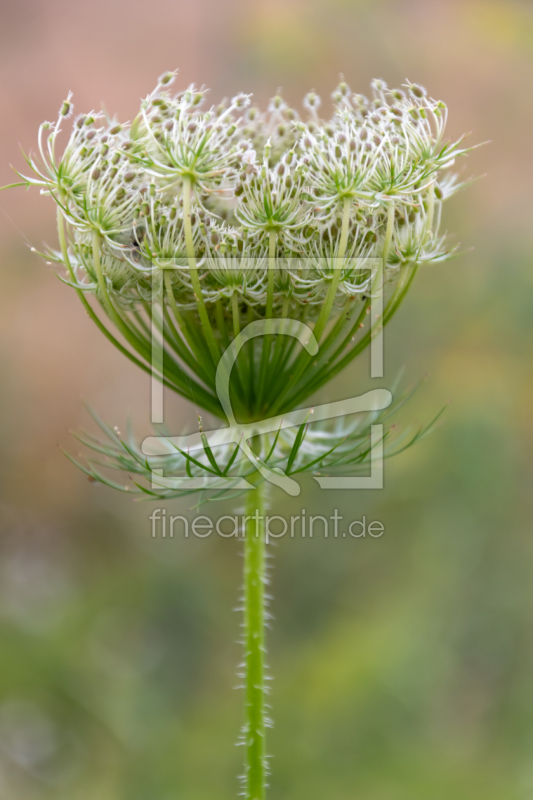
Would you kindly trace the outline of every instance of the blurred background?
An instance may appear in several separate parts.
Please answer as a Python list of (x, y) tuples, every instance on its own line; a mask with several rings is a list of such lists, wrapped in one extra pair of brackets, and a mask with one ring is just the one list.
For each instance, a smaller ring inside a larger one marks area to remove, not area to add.
[[(471, 131), (470, 143), (492, 140), (463, 163), (465, 175), (487, 175), (447, 204), (445, 224), (465, 252), (452, 262), (423, 269), (386, 337), (386, 374), (391, 383), (403, 366), (407, 383), (428, 375), (404, 414), (406, 422), (425, 423), (450, 400), (442, 425), (413, 449), (386, 465), (386, 488), (379, 492), (317, 492), (309, 478), (299, 498), (275, 497), (276, 513), (342, 514), (347, 519), (381, 520), (386, 532), (380, 539), (282, 539), (273, 550), (273, 629), (269, 636), (273, 713), (271, 798), (350, 800), (525, 800), (533, 797), (533, 720), (532, 361), (532, 156), (533, 6), (516, 0), (150, 0), (92, 0), (0, 0), (0, 185), (13, 181), (9, 165), (24, 166), (19, 147), (34, 148), (39, 122), (52, 118), (70, 89), (78, 113), (102, 106), (128, 120), (164, 70), (180, 67), (179, 84), (207, 83), (214, 99), (245, 90), (265, 104), (279, 87), (293, 105), (312, 87), (327, 99), (342, 72), (354, 91), (365, 93), (373, 76), (397, 86), (407, 79), (421, 83), (450, 106), (450, 137)], [(6, 800), (225, 800), (236, 796), (242, 754), (234, 745), (241, 721), (241, 693), (235, 690), (239, 627), (240, 544), (228, 538), (151, 540), (148, 516), (155, 507), (91, 484), (61, 453), (79, 451), (70, 431), (91, 426), (84, 400), (119, 428), (131, 415), (140, 433), (147, 432), (149, 381), (105, 341), (82, 311), (77, 299), (26, 246), (55, 243), (53, 201), (19, 189), (0, 194), (0, 450), (0, 796)], [(177, 432), (195, 419), (195, 410), (167, 397), (168, 422)], [(357, 369), (335, 383), (336, 397), (345, 397), (357, 387)], [(186, 501), (172, 504), (173, 512), (194, 514)], [(226, 505), (203, 513), (233, 513)]]

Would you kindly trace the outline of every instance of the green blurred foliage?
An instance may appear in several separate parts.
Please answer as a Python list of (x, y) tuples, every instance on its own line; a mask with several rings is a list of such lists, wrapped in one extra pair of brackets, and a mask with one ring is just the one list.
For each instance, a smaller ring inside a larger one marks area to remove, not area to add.
[[(281, 83), (291, 103), (312, 86), (326, 97), (341, 70), (352, 87), (364, 92), (371, 77), (418, 80), (450, 105), (450, 134), (472, 129), (471, 141), (493, 140), (471, 156), (466, 174), (489, 174), (450, 203), (446, 225), (464, 245), (458, 260), (424, 269), (386, 337), (386, 376), (391, 383), (403, 366), (407, 383), (430, 373), (403, 414), (405, 424), (426, 422), (451, 399), (441, 426), (418, 446), (388, 464), (383, 492), (319, 493), (308, 478), (298, 499), (275, 494), (270, 502), (279, 514), (342, 514), (345, 519), (379, 519), (386, 528), (381, 539), (281, 539), (272, 549), (273, 629), (268, 633), (275, 726), (268, 745), (273, 756), (272, 799), (384, 800), (525, 800), (533, 794), (533, 564), (531, 480), (532, 422), (531, 136), (533, 111), (528, 97), (533, 71), (533, 10), (528, 2), (487, 0), (447, 2), (316, 0), (166, 2), (94, 4), (90, 12), (79, 3), (25, 0), (2, 10), (2, 184), (10, 181), (7, 162), (21, 163), (15, 145), (33, 146), (38, 121), (52, 116), (67, 90), (73, 88), (78, 111), (104, 102), (127, 118), (155, 76), (178, 61), (184, 81), (206, 81), (219, 94), (256, 90), (263, 102)], [(6, 800), (201, 800), (235, 797), (241, 754), (234, 744), (241, 721), (241, 692), (235, 691), (239, 628), (240, 545), (232, 539), (151, 539), (148, 516), (152, 508), (92, 485), (68, 463), (56, 445), (77, 452), (68, 430), (89, 424), (80, 399), (85, 397), (111, 422), (123, 425), (130, 411), (141, 432), (147, 429), (149, 386), (92, 328), (73, 295), (24, 249), (23, 239), (54, 241), (53, 210), (43, 200), (20, 193), (1, 196), (1, 303), (0, 550), (0, 796)], [(357, 369), (334, 382), (335, 398), (346, 397), (365, 383), (366, 356)], [(170, 423), (176, 430), (195, 421), (195, 411), (167, 397)], [(205, 511), (212, 517), (232, 511), (219, 505)], [(172, 511), (188, 513), (186, 501)]]

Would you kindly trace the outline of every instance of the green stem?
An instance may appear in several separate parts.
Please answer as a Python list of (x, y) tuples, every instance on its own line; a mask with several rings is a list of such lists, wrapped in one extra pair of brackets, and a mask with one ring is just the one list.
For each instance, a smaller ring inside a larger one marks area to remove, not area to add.
[(188, 348), (171, 316), (167, 305), (165, 304), (162, 309), (163, 313), (162, 325), (157, 326), (164, 339), (165, 345), (167, 344), (183, 363), (210, 389), (214, 391), (214, 382), (207, 372), (204, 370), (203, 365), (196, 360)]
[(224, 310), (222, 302), (220, 298), (218, 298), (215, 303), (215, 314), (217, 326), (221, 340), (225, 349), (229, 346), (230, 340), (227, 329), (226, 322), (224, 315)]
[(270, 331), (270, 321), (272, 317), (274, 293), (276, 260), (277, 235), (276, 231), (269, 231), (269, 238), (268, 275), (267, 282), (267, 297), (265, 313), (265, 322), (266, 320), (265, 332), (262, 338), (262, 348), (259, 372), (258, 399), (258, 407), (261, 404), (267, 376), (267, 370), (270, 357), (271, 344)]
[[(130, 337), (125, 336), (126, 340), (148, 363), (139, 360), (113, 336), (99, 318), (86, 298), (82, 290), (74, 288), (89, 317), (109, 341), (124, 355), (133, 363), (148, 374), (153, 375), (153, 371), (150, 365), (150, 359), (147, 359), (144, 350), (141, 350), (137, 341), (132, 344)], [(189, 381), (189, 386), (185, 386), (173, 375), (171, 380), (161, 374), (156, 376), (164, 386), (195, 403), (199, 399), (190, 393), (192, 387), (200, 389), (201, 403), (217, 417), (224, 418), (216, 397), (211, 396), (201, 387), (193, 382)], [(57, 224), (59, 241), (65, 267), (72, 281), (76, 281), (68, 253), (68, 247), (63, 217), (59, 206), (57, 212)]]
[[(343, 330), (346, 328), (354, 313), (355, 302), (353, 298), (348, 300), (322, 342), (319, 354), (313, 363), (313, 372), (318, 375), (324, 367), (330, 363), (332, 357), (329, 352), (335, 344)], [(276, 372), (282, 373), (285, 366), (286, 365), (282, 363)], [(282, 383), (284, 378), (282, 374)]]
[(193, 288), (198, 308), (202, 329), (212, 357), (215, 365), (217, 365), (220, 355), (219, 349), (216, 343), (211, 325), (203, 297), (197, 268), (193, 237), (192, 233), (191, 212), (191, 183), (190, 178), (185, 177), (183, 184), (183, 209), (184, 227), (186, 246), (189, 266)]
[[(349, 344), (352, 338), (357, 332), (362, 321), (371, 307), (371, 299), (377, 290), (385, 291), (382, 285), (384, 272), (387, 265), (394, 228), (394, 204), (391, 204), (388, 209), (386, 229), (382, 253), (381, 263), (371, 288), (370, 295), (366, 300), (361, 311), (351, 329), (326, 363), (326, 366), (336, 360)], [(367, 347), (376, 331), (378, 326), (375, 326), (373, 335), (372, 327), (342, 359), (329, 369), (324, 368), (319, 371), (305, 384), (297, 388), (295, 393), (288, 402), (288, 407), (292, 407), (328, 382), (362, 351)], [(394, 305), (397, 294), (396, 293), (384, 310), (381, 325), (385, 326), (399, 305)], [(405, 293), (406, 289), (401, 295), (400, 303)]]
[(133, 326), (126, 321), (117, 311), (114, 306), (108, 291), (104, 274), (102, 269), (101, 256), (101, 238), (99, 233), (93, 229), (92, 240), (93, 262), (94, 271), (96, 275), (101, 297), (101, 302), (106, 313), (129, 344), (147, 361), (151, 364), (151, 351), (149, 341), (138, 336)]
[(285, 334), (286, 326), (286, 321), (289, 315), (290, 301), (288, 296), (284, 300), (281, 314), (281, 318), (283, 322), (283, 325), (278, 334), (275, 345), (273, 357), (272, 370), (274, 376), (279, 374), (279, 367), (288, 338)]
[(433, 235), (433, 230), (434, 210), (435, 202), (434, 183), (429, 187), (428, 194), (427, 204), (428, 202), (427, 216), (426, 229), (424, 238), (426, 242), (430, 241)]
[(329, 319), (342, 273), (342, 260), (345, 255), (347, 245), (349, 226), (349, 218), (351, 203), (350, 198), (344, 198), (343, 215), (341, 236), (334, 272), (326, 298), (317, 322), (313, 330), (317, 342), (320, 342), (323, 333)]
[[(234, 365), (236, 386), (237, 403), (245, 413), (249, 411), (250, 407), (247, 396), (248, 392), (248, 386), (245, 387), (242, 374), (242, 360), (239, 359), (240, 353), (239, 353)], [(235, 339), (240, 334), (239, 308), (239, 299), (238, 292), (234, 291), (231, 297), (232, 320), (233, 326), (233, 335)]]
[[(314, 385), (303, 387), (297, 396), (292, 398), (288, 402), (288, 407), (292, 407), (302, 402), (311, 394), (317, 391), (339, 373), (367, 347), (371, 339), (369, 330), (362, 339), (338, 362), (334, 366), (329, 372), (323, 374), (321, 378)], [(383, 328), (388, 324), (400, 306), (408, 291), (418, 269), (418, 265), (416, 263), (411, 269), (407, 278), (404, 282), (403, 287), (400, 291), (396, 293), (387, 306), (383, 318)]]
[(194, 369), (205, 382), (205, 376), (208, 376), (206, 383), (210, 386), (214, 386), (214, 372), (213, 368), (209, 369), (210, 365), (206, 365), (205, 360), (201, 351), (199, 351), (183, 316), (180, 312), (176, 302), (174, 296), (170, 274), (168, 270), (164, 270), (164, 280), (167, 299), (177, 324), (179, 331), (192, 352), (196, 362)]
[(245, 800), (265, 800), (267, 766), (265, 746), (266, 716), (265, 707), (265, 539), (263, 490), (260, 486), (249, 492), (246, 505), (244, 569), (245, 684), (245, 710), (244, 743), (246, 751), (245, 768)]
[[(249, 408), (253, 407), (255, 400), (255, 339), (251, 338), (247, 344), (248, 350), (248, 392), (247, 392)], [(251, 306), (248, 306), (248, 324), (253, 321), (253, 310)]]
[[(147, 361), (151, 364), (154, 374), (163, 374), (162, 363), (158, 369), (152, 362), (151, 341), (136, 328), (134, 322), (121, 315), (114, 306), (108, 291), (101, 261), (101, 238), (97, 231), (93, 231), (93, 264), (100, 291), (102, 305), (109, 317), (129, 344)], [(174, 380), (183, 383), (183, 368), (167, 352), (166, 356), (167, 366), (167, 373), (173, 375)], [(202, 393), (206, 391), (200, 388)]]
[[(112, 344), (135, 364), (145, 371), (150, 372), (149, 367), (134, 356), (110, 333), (100, 320), (87, 300), (82, 290), (76, 288), (75, 290), (85, 309), (89, 317)], [(68, 248), (63, 217), (59, 205), (57, 211), (57, 225), (59, 241), (64, 264), (71, 280), (76, 283), (76, 278), (74, 274), (68, 253)], [(167, 384), (170, 388), (174, 388), (171, 384)]]
[(231, 297), (232, 316), (233, 326), (233, 335), (235, 339), (240, 333), (239, 306), (239, 299), (237, 291), (234, 291)]
[[(342, 272), (343, 261), (346, 251), (348, 240), (350, 211), (352, 202), (350, 198), (345, 198), (343, 202), (343, 214), (341, 236), (335, 262), (335, 267), (327, 294), (317, 321), (313, 329), (314, 336), (319, 344), (326, 327), (335, 299)], [(288, 392), (296, 387), (312, 358), (307, 352), (303, 350), (291, 365), (292, 373), (286, 383), (284, 388), (275, 402), (271, 413), (275, 413), (283, 406), (283, 402)]]

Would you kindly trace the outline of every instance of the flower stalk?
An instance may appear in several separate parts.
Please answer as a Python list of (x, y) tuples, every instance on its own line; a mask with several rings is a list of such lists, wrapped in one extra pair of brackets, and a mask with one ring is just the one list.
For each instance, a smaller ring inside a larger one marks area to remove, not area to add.
[(183, 214), (185, 238), (190, 274), (195, 298), (198, 306), (198, 311), (203, 332), (211, 354), (214, 364), (217, 364), (220, 356), (220, 352), (215, 341), (210, 321), (208, 316), (198, 275), (198, 270), (192, 232), (191, 205), (191, 180), (187, 175), (183, 182)]
[(242, 734), (242, 742), (245, 748), (244, 792), (246, 800), (265, 800), (267, 770), (266, 744), (266, 732), (267, 722), (265, 697), (266, 693), (265, 658), (265, 627), (266, 617), (265, 598), (266, 574), (264, 508), (264, 486), (258, 485), (248, 496), (246, 506), (244, 556), (244, 638), (245, 722)]

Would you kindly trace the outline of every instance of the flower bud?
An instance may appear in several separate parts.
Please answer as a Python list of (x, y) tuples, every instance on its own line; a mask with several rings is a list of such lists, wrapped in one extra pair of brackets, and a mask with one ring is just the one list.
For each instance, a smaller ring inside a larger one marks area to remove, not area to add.
[(158, 83), (160, 85), (170, 85), (174, 80), (176, 73), (177, 72), (167, 72), (162, 74), (159, 78)]
[(349, 97), (351, 93), (351, 92), (348, 85), (344, 80), (343, 75), (340, 75), (341, 81), (338, 86), (337, 88), (337, 92), (343, 97)]
[(269, 110), (280, 110), (285, 107), (285, 103), (282, 97), (279, 94), (272, 98), (269, 105)]
[(386, 83), (384, 80), (380, 79), (374, 79), (371, 84), (371, 85), (376, 91), (381, 92), (385, 92), (388, 88)]
[(413, 84), (409, 86), (409, 88), (412, 94), (417, 98), (422, 98), (426, 95), (426, 91), (424, 88), (414, 84)]
[(243, 93), (240, 93), (232, 99), (232, 105), (239, 109), (244, 109), (248, 107), (250, 103), (250, 96)]
[(321, 104), (321, 98), (314, 91), (310, 91), (305, 97), (303, 103), (304, 107), (315, 110), (319, 108)]

